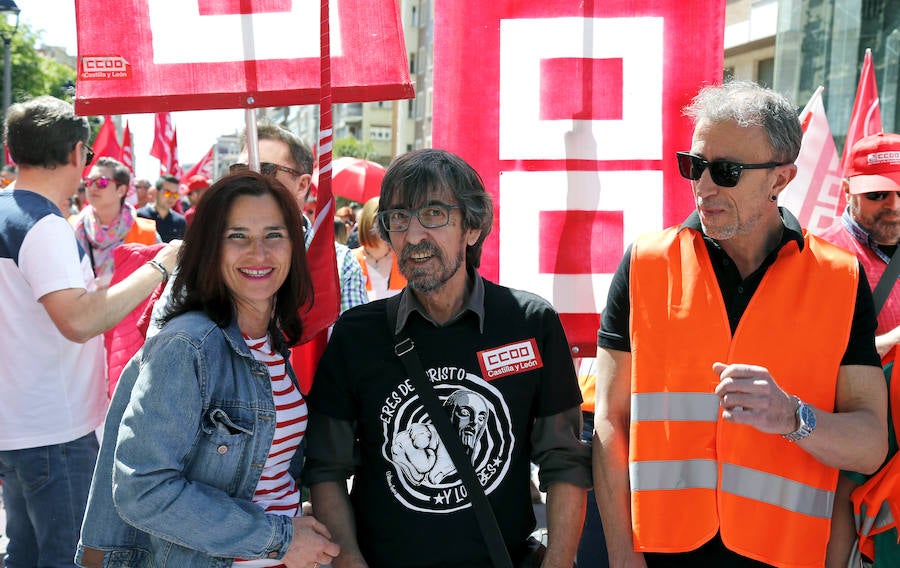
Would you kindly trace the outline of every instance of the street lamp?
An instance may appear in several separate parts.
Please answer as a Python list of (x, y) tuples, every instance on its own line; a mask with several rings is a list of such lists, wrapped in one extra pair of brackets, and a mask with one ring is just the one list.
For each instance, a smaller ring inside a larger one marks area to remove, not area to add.
[[(2, 115), (0, 118), (5, 121), (6, 112), (11, 103), (11, 41), (17, 30), (19, 23), (19, 17), (20, 9), (13, 0), (0, 0), (0, 16), (8, 23), (13, 16), (16, 19), (11, 31), (5, 28), (0, 29), (0, 33), (4, 46), (4, 75), (3, 86)], [(6, 152), (4, 151), (0, 157), (0, 165), (6, 165)]]

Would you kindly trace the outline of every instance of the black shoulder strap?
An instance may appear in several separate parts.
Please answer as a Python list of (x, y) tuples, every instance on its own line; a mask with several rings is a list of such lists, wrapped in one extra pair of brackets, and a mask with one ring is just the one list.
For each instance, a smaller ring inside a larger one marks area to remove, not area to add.
[(471, 500), (472, 506), (492, 561), (495, 568), (512, 568), (512, 563), (503, 537), (490, 504), (472, 466), (471, 462), (437, 395), (427, 377), (415, 349), (414, 342), (403, 333), (396, 333), (397, 314), (401, 296), (404, 292), (388, 299), (386, 303), (387, 319), (391, 334), (395, 337), (395, 353), (401, 360), (419, 398), (457, 470)]
[(873, 297), (876, 316), (879, 314), (900, 274), (900, 245), (894, 252), (885, 270), (873, 291)]

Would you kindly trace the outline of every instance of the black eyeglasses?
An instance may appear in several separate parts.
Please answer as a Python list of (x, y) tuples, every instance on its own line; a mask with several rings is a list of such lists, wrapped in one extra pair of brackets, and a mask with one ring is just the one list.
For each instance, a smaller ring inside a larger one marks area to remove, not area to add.
[(391, 209), (379, 212), (378, 219), (387, 232), (403, 232), (408, 230), (412, 217), (416, 217), (424, 228), (439, 228), (449, 224), (451, 210), (461, 208), (456, 205), (434, 204), (415, 209)]
[(85, 142), (84, 147), (86, 150), (86, 154), (85, 163), (88, 164), (88, 165), (92, 163), (95, 156), (95, 153), (92, 148), (90, 148)]
[[(304, 174), (299, 171), (290, 167), (278, 164), (266, 162), (260, 162), (260, 174), (267, 176), (274, 176), (279, 171), (281, 171), (289, 174), (296, 178)], [(229, 173), (235, 173), (249, 169), (249, 165), (245, 163), (236, 163), (229, 166)]]
[(676, 152), (680, 172), (683, 177), (692, 180), (699, 180), (704, 170), (709, 169), (711, 179), (716, 184), (723, 187), (734, 187), (738, 184), (742, 171), (746, 169), (768, 169), (787, 164), (791, 162), (771, 162), (752, 164), (746, 164), (724, 160), (718, 160), (708, 161), (698, 156), (685, 152)]

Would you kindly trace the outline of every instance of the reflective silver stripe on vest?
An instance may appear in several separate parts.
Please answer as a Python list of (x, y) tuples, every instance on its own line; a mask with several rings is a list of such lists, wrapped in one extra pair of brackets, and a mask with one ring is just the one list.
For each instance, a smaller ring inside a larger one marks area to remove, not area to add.
[(820, 518), (831, 518), (834, 496), (834, 492), (820, 489), (780, 476), (728, 463), (722, 463), (722, 491), (781, 507), (790, 511)]
[(651, 490), (667, 490), (693, 488), (716, 489), (717, 485), (717, 462), (712, 460), (692, 459), (694, 460), (669, 460), (633, 462), (629, 464), (630, 482), (632, 491)]
[(889, 503), (886, 499), (881, 505), (878, 512), (874, 518), (866, 516), (867, 506), (863, 503), (860, 507), (860, 514), (855, 515), (856, 526), (859, 534), (862, 536), (867, 536), (875, 529), (881, 529), (887, 526), (894, 524), (894, 520)]
[(719, 397), (711, 393), (675, 392), (660, 392), (656, 393), (640, 393), (632, 394), (631, 401), (631, 421), (660, 421), (664, 420), (713, 422), (717, 421), (719, 413)]

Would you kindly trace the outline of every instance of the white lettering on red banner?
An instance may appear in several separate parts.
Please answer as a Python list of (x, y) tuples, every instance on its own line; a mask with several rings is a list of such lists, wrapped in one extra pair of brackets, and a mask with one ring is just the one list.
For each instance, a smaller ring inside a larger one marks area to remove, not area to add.
[[(318, 58), (320, 53), (320, 3), (307, 1), (295, 2), (285, 10), (256, 13), (201, 14), (198, 0), (152, 0), (148, 5), (152, 41), (153, 61), (157, 64), (203, 63), (304, 58)], [(341, 28), (337, 1), (331, 1), (330, 6), (331, 57), (342, 57)], [(245, 42), (223, 41), (222, 38), (240, 38), (246, 35), (249, 39)], [(190, 38), (190, 49), (185, 49), (184, 38)]]
[(536, 342), (534, 338), (478, 352), (477, 356), (484, 380), (489, 381), (510, 375), (538, 369), (543, 367), (543, 363), (537, 348)]
[(79, 74), (79, 78), (88, 80), (97, 79), (126, 79), (131, 78), (131, 67), (127, 61), (122, 56), (85, 56), (81, 58), (81, 66)]

